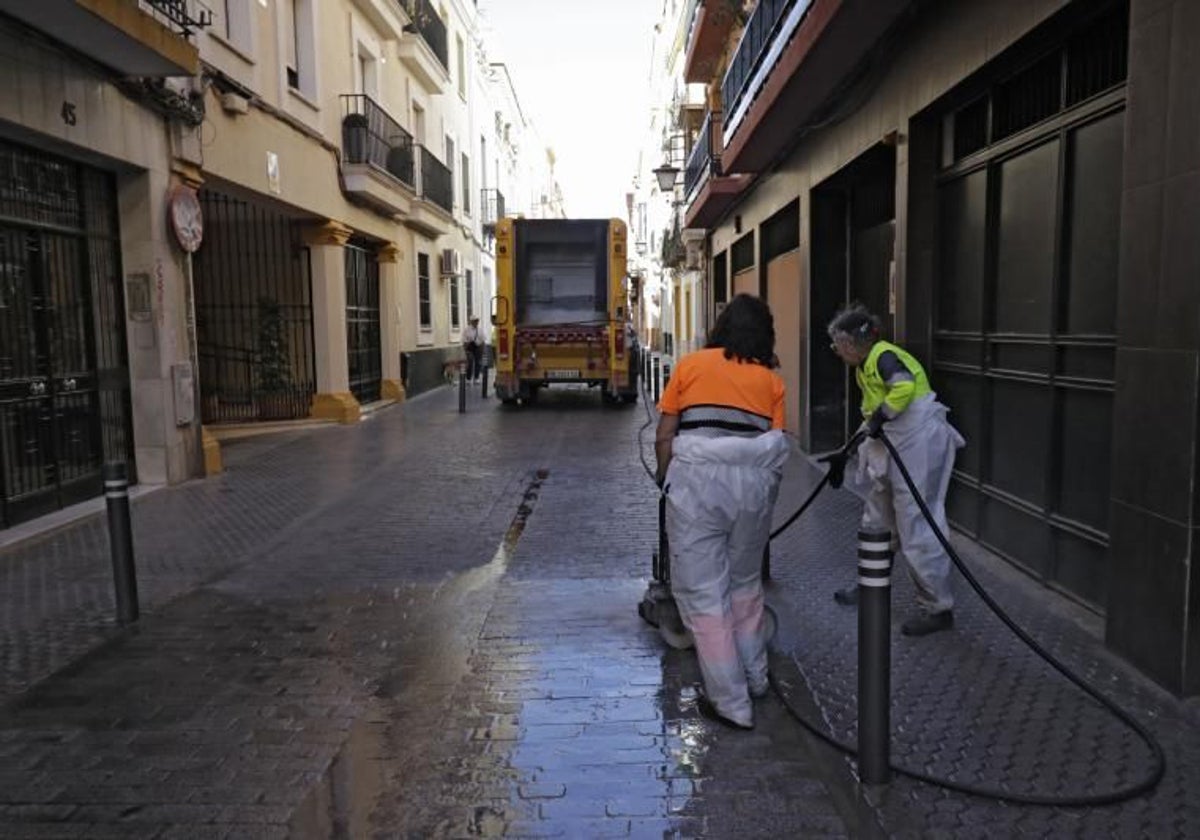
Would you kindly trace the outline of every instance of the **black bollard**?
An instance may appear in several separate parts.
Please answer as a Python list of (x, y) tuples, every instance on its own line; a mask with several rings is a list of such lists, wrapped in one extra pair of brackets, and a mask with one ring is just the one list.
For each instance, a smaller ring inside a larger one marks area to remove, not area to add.
[(459, 362), (459, 413), (465, 413), (466, 409), (466, 362)]
[(644, 367), (643, 379), (644, 383), (650, 383), (651, 379), (651, 354), (649, 350), (644, 351), (644, 358), (643, 369)]
[(769, 539), (767, 543), (764, 547), (761, 564), (761, 576), (764, 581), (768, 581), (772, 578), (770, 569), (771, 565), (770, 544)]
[(481, 378), (482, 382), (481, 393), (481, 398), (486, 399), (488, 395), (488, 384), (489, 368), (485, 363), (481, 370)]
[(859, 773), (861, 782), (872, 786), (890, 782), (890, 620), (891, 570), (893, 559), (890, 533), (886, 531), (868, 532), (860, 530), (858, 556), (858, 685)]
[(127, 465), (123, 462), (108, 462), (103, 465), (102, 474), (104, 484), (114, 579), (118, 623), (123, 626), (138, 620), (139, 610), (129, 502)]
[(671, 374), (671, 365), (668, 363), (663, 363), (663, 386), (664, 390), (669, 383)]
[(652, 375), (651, 379), (653, 387), (653, 398), (656, 405), (659, 401), (660, 395), (659, 366), (660, 362), (658, 357), (654, 357), (652, 361)]

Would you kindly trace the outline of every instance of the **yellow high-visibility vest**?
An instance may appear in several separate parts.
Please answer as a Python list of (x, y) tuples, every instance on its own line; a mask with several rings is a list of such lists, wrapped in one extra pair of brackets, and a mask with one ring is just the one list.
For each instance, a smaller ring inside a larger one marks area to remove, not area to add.
[[(879, 340), (872, 347), (866, 359), (856, 370), (856, 380), (863, 395), (861, 409), (864, 419), (869, 418), (880, 405), (886, 404), (889, 416), (894, 417), (905, 410), (914, 399), (932, 392), (926, 373), (920, 363), (903, 349), (887, 341)], [(913, 376), (913, 381), (903, 381), (889, 387), (878, 372), (878, 359), (886, 351), (895, 354), (902, 364)]]

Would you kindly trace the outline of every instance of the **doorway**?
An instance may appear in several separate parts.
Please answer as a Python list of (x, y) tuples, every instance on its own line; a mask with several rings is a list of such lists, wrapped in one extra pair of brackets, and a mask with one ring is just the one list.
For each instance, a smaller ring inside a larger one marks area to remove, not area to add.
[(8, 143), (0, 143), (0, 201), (5, 219), (0, 225), (0, 527), (6, 527), (101, 494), (101, 464), (106, 460), (126, 461), (133, 477), (129, 385), (115, 185), (109, 174)]
[(895, 319), (894, 287), (895, 221), (895, 147), (880, 143), (814, 189), (812, 194), (811, 315), (810, 361), (811, 381), (811, 451), (826, 451), (841, 446), (859, 424), (858, 406), (861, 397), (850, 371), (831, 350), (826, 325), (849, 302), (860, 302), (881, 319), (883, 336), (893, 338)]

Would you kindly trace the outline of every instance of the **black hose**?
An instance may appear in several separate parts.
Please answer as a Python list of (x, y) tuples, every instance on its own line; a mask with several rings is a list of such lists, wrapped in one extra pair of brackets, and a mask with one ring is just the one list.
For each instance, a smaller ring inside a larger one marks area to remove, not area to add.
[[(1063, 807), (1101, 806), (1121, 802), (1147, 794), (1157, 786), (1165, 774), (1166, 760), (1162, 747), (1149, 730), (1113, 701), (1085, 681), (1043, 647), (1018, 625), (986, 591), (955, 551), (939, 527), (895, 447), (884, 433), (880, 437), (895, 462), (920, 509), (944, 549), (971, 586), (993, 613), (1036, 654), (1137, 734), (1152, 752), (1154, 767), (1143, 780), (1111, 792), (1091, 795), (1058, 797), (1005, 792), (960, 783), (937, 777), (893, 763), (891, 769), (902, 776), (954, 791), (1016, 804)], [(803, 717), (789, 702), (772, 673), (770, 677), (771, 684), (790, 715), (815, 736), (846, 754), (857, 756), (857, 749), (838, 740)], [(797, 512), (770, 535), (773, 539), (801, 515), (828, 481), (828, 473)]]
[[(1165, 773), (1166, 764), (1165, 753), (1150, 731), (1123, 709), (1072, 671), (1021, 628), (986, 591), (961, 559), (939, 527), (895, 447), (885, 433), (879, 435), (890, 453), (931, 528), (955, 565), (990, 610), (1036, 654), (1137, 734), (1152, 752), (1154, 767), (1143, 780), (1112, 792), (1083, 796), (1060, 797), (1013, 793), (969, 785), (937, 777), (893, 763), (889, 766), (897, 774), (949, 790), (1015, 804), (1060, 807), (1093, 807), (1118, 803), (1149, 793), (1159, 784)], [(772, 687), (791, 716), (816, 737), (847, 754), (857, 757), (857, 748), (838, 740), (803, 717), (789, 702), (772, 673), (770, 679)], [(804, 514), (829, 482), (828, 471), (807, 498), (789, 518), (771, 532), (769, 539), (773, 540)], [(645, 403), (647, 420), (638, 431), (639, 451), (643, 467), (653, 482), (655, 475), (646, 462), (642, 434), (655, 421), (647, 399)], [(842, 447), (841, 454), (847, 456), (861, 441), (865, 433), (860, 430)], [(644, 381), (643, 394), (648, 397)]]

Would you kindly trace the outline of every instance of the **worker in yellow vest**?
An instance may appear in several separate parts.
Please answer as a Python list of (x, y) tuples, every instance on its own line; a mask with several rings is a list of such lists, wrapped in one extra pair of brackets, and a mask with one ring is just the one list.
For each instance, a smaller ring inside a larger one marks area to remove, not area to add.
[[(853, 370), (862, 395), (861, 411), (867, 440), (858, 448), (858, 476), (869, 485), (862, 521), (862, 530), (886, 530), (892, 533), (914, 584), (921, 613), (903, 623), (901, 630), (906, 636), (924, 635), (953, 627), (953, 597), (950, 584), (951, 561), (919, 507), (903, 477), (879, 436), (886, 432), (943, 534), (949, 534), (945, 511), (945, 501), (957, 450), (966, 442), (947, 420), (948, 409), (938, 401), (921, 364), (901, 347), (881, 339), (879, 319), (862, 306), (856, 304), (840, 312), (827, 327), (832, 349)], [(840, 486), (847, 456), (834, 457), (830, 464), (831, 483)], [(844, 605), (857, 605), (857, 586), (835, 592), (835, 600)]]

